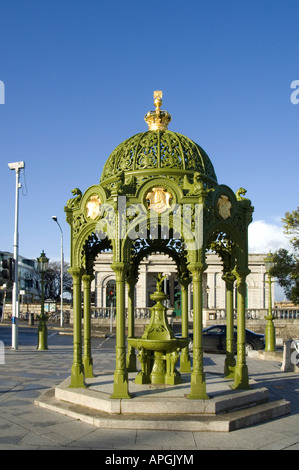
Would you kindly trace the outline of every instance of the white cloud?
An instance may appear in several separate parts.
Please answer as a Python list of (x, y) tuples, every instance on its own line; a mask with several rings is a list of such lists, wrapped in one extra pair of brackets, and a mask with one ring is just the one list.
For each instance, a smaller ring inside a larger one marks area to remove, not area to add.
[(248, 237), (249, 253), (268, 253), (270, 250), (272, 253), (281, 248), (291, 249), (290, 248), (289, 242), (287, 238), (283, 233), (283, 229), (282, 226), (273, 224), (266, 223), (264, 220), (258, 220), (250, 224), (248, 230)]

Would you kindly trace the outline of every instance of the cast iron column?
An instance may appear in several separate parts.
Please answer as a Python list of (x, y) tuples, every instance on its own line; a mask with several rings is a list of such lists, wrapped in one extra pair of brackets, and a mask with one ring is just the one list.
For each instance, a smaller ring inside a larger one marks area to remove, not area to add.
[(191, 389), (188, 398), (193, 399), (207, 399), (209, 398), (206, 393), (206, 385), (205, 376), (203, 368), (203, 350), (202, 327), (203, 322), (202, 307), (202, 277), (203, 269), (189, 266), (193, 279), (193, 369), (191, 375)]
[(111, 398), (131, 398), (128, 389), (128, 373), (126, 367), (126, 360), (125, 315), (125, 265), (121, 262), (114, 262), (111, 266), (116, 275), (116, 364), (114, 376), (114, 389)]
[[(182, 330), (182, 337), (188, 337), (188, 287), (191, 281), (190, 277), (180, 277), (179, 281), (181, 289), (181, 300)], [(180, 362), (180, 372), (191, 372), (191, 365), (188, 345), (187, 347), (182, 349), (181, 353)]]
[(236, 362), (234, 356), (234, 322), (233, 299), (233, 285), (236, 278), (231, 272), (227, 272), (221, 277), (225, 281), (226, 291), (226, 356), (224, 370), (224, 374), (226, 378), (233, 378)]
[(268, 272), (268, 282), (267, 280), (269, 286), (268, 289), (268, 314), (264, 317), (267, 321), (265, 332), (265, 351), (270, 352), (275, 352), (276, 348), (275, 328), (273, 320), (272, 307), (272, 283), (275, 281), (272, 281), (271, 276)]
[(246, 277), (249, 272), (248, 270), (239, 270), (235, 272), (237, 280), (237, 360), (235, 368), (234, 379), (234, 389), (246, 389), (250, 388), (249, 383), (248, 370), (246, 362), (246, 354), (245, 345), (246, 341), (245, 322), (245, 308), (246, 286)]
[(73, 278), (73, 363), (71, 373), (71, 381), (70, 388), (85, 388), (84, 377), (84, 369), (82, 359), (82, 348), (81, 325), (81, 280), (82, 274), (80, 268), (70, 268), (69, 271)]
[[(135, 303), (135, 286), (137, 282), (137, 278), (133, 277), (128, 277), (127, 281), (128, 289), (128, 337), (134, 337)], [(136, 354), (135, 350), (132, 346), (128, 345), (127, 362), (127, 368), (128, 372), (137, 372), (136, 359)]]
[(48, 331), (46, 323), (46, 316), (44, 312), (44, 279), (45, 273), (41, 271), (41, 312), (40, 319), (38, 327), (38, 344), (37, 349), (40, 350), (46, 350), (48, 349), (48, 345), (47, 341)]
[(90, 306), (90, 300), (91, 282), (94, 276), (86, 274), (82, 276), (83, 286), (83, 293), (84, 299), (83, 297), (84, 307), (84, 338), (83, 357), (84, 375), (86, 378), (90, 378), (94, 377), (93, 370), (93, 362), (91, 354), (91, 329)]

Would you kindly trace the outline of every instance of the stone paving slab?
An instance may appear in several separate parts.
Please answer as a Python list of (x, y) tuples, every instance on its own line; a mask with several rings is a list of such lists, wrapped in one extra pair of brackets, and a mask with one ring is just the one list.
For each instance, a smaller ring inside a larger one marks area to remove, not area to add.
[[(181, 454), (191, 452), (194, 457), (199, 450), (297, 450), (299, 446), (299, 373), (280, 371), (281, 364), (276, 361), (261, 361), (255, 358), (248, 358), (247, 362), (250, 376), (261, 387), (267, 387), (271, 401), (284, 399), (291, 402), (291, 413), (281, 417), (230, 432), (178, 431), (168, 429), (163, 431), (138, 429), (103, 429), (62, 414), (34, 405), (34, 401), (44, 393), (56, 386), (69, 376), (73, 357), (72, 346), (52, 346), (50, 337), (48, 351), (38, 353), (35, 346), (22, 346), (19, 351), (6, 350), (6, 364), (0, 367), (0, 450), (22, 450), (27, 449), (42, 450), (102, 450), (98, 457), (115, 454), (120, 455), (126, 451), (138, 456), (140, 452), (172, 452)], [(115, 351), (101, 351), (96, 344), (93, 353), (95, 372), (99, 374), (107, 369), (107, 363), (113, 369), (115, 358)], [(204, 357), (205, 374), (211, 373), (215, 375), (223, 373), (224, 359), (222, 355), (206, 355)], [(35, 390), (27, 388), (33, 383), (35, 384)]]

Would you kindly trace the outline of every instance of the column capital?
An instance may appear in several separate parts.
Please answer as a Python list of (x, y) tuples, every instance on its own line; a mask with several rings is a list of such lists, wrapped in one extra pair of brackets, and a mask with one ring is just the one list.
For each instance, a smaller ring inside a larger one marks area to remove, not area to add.
[(88, 282), (92, 282), (92, 281), (95, 277), (94, 275), (90, 274), (83, 274), (82, 279), (82, 281), (88, 283)]
[(116, 281), (120, 281), (124, 280), (124, 276), (126, 272), (128, 267), (126, 263), (120, 262), (114, 262), (111, 264), (111, 268), (115, 273), (116, 277)]
[(227, 284), (231, 284), (232, 285), (236, 279), (236, 277), (234, 273), (230, 271), (225, 272), (222, 276), (222, 278)]
[(113, 261), (111, 265), (112, 270), (114, 271), (121, 270), (125, 270), (127, 268), (127, 264), (123, 262), (117, 261)]
[(200, 262), (196, 262), (191, 264), (190, 265), (189, 263), (188, 268), (192, 275), (195, 273), (196, 273), (200, 272), (201, 274), (206, 270), (208, 266), (206, 263)]
[(134, 286), (136, 285), (138, 281), (138, 277), (135, 277), (131, 275), (126, 278), (126, 283), (130, 286)]
[(68, 270), (69, 274), (74, 278), (72, 279), (78, 278), (82, 275), (83, 271), (83, 269), (79, 267), (70, 267)]
[(184, 272), (178, 277), (178, 281), (179, 283), (183, 288), (187, 289), (189, 284), (190, 284), (192, 280), (189, 274), (190, 273)]
[(237, 282), (238, 286), (239, 285), (243, 282), (245, 282), (246, 277), (251, 273), (250, 269), (246, 268), (241, 268), (243, 269), (237, 268), (236, 267), (233, 271), (234, 276), (235, 275)]

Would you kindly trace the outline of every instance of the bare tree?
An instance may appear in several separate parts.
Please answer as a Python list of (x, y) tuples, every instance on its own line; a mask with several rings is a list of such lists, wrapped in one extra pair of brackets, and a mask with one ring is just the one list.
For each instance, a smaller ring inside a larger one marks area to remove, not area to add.
[[(61, 288), (61, 263), (58, 261), (50, 261), (48, 267), (47, 271), (45, 275), (44, 283), (45, 293), (45, 299), (50, 299), (56, 302), (60, 302)], [(65, 262), (63, 272), (63, 293), (72, 293), (72, 277), (68, 272), (69, 264)], [(38, 283), (38, 291), (40, 294), (40, 283)], [(38, 272), (36, 276), (40, 276)]]

